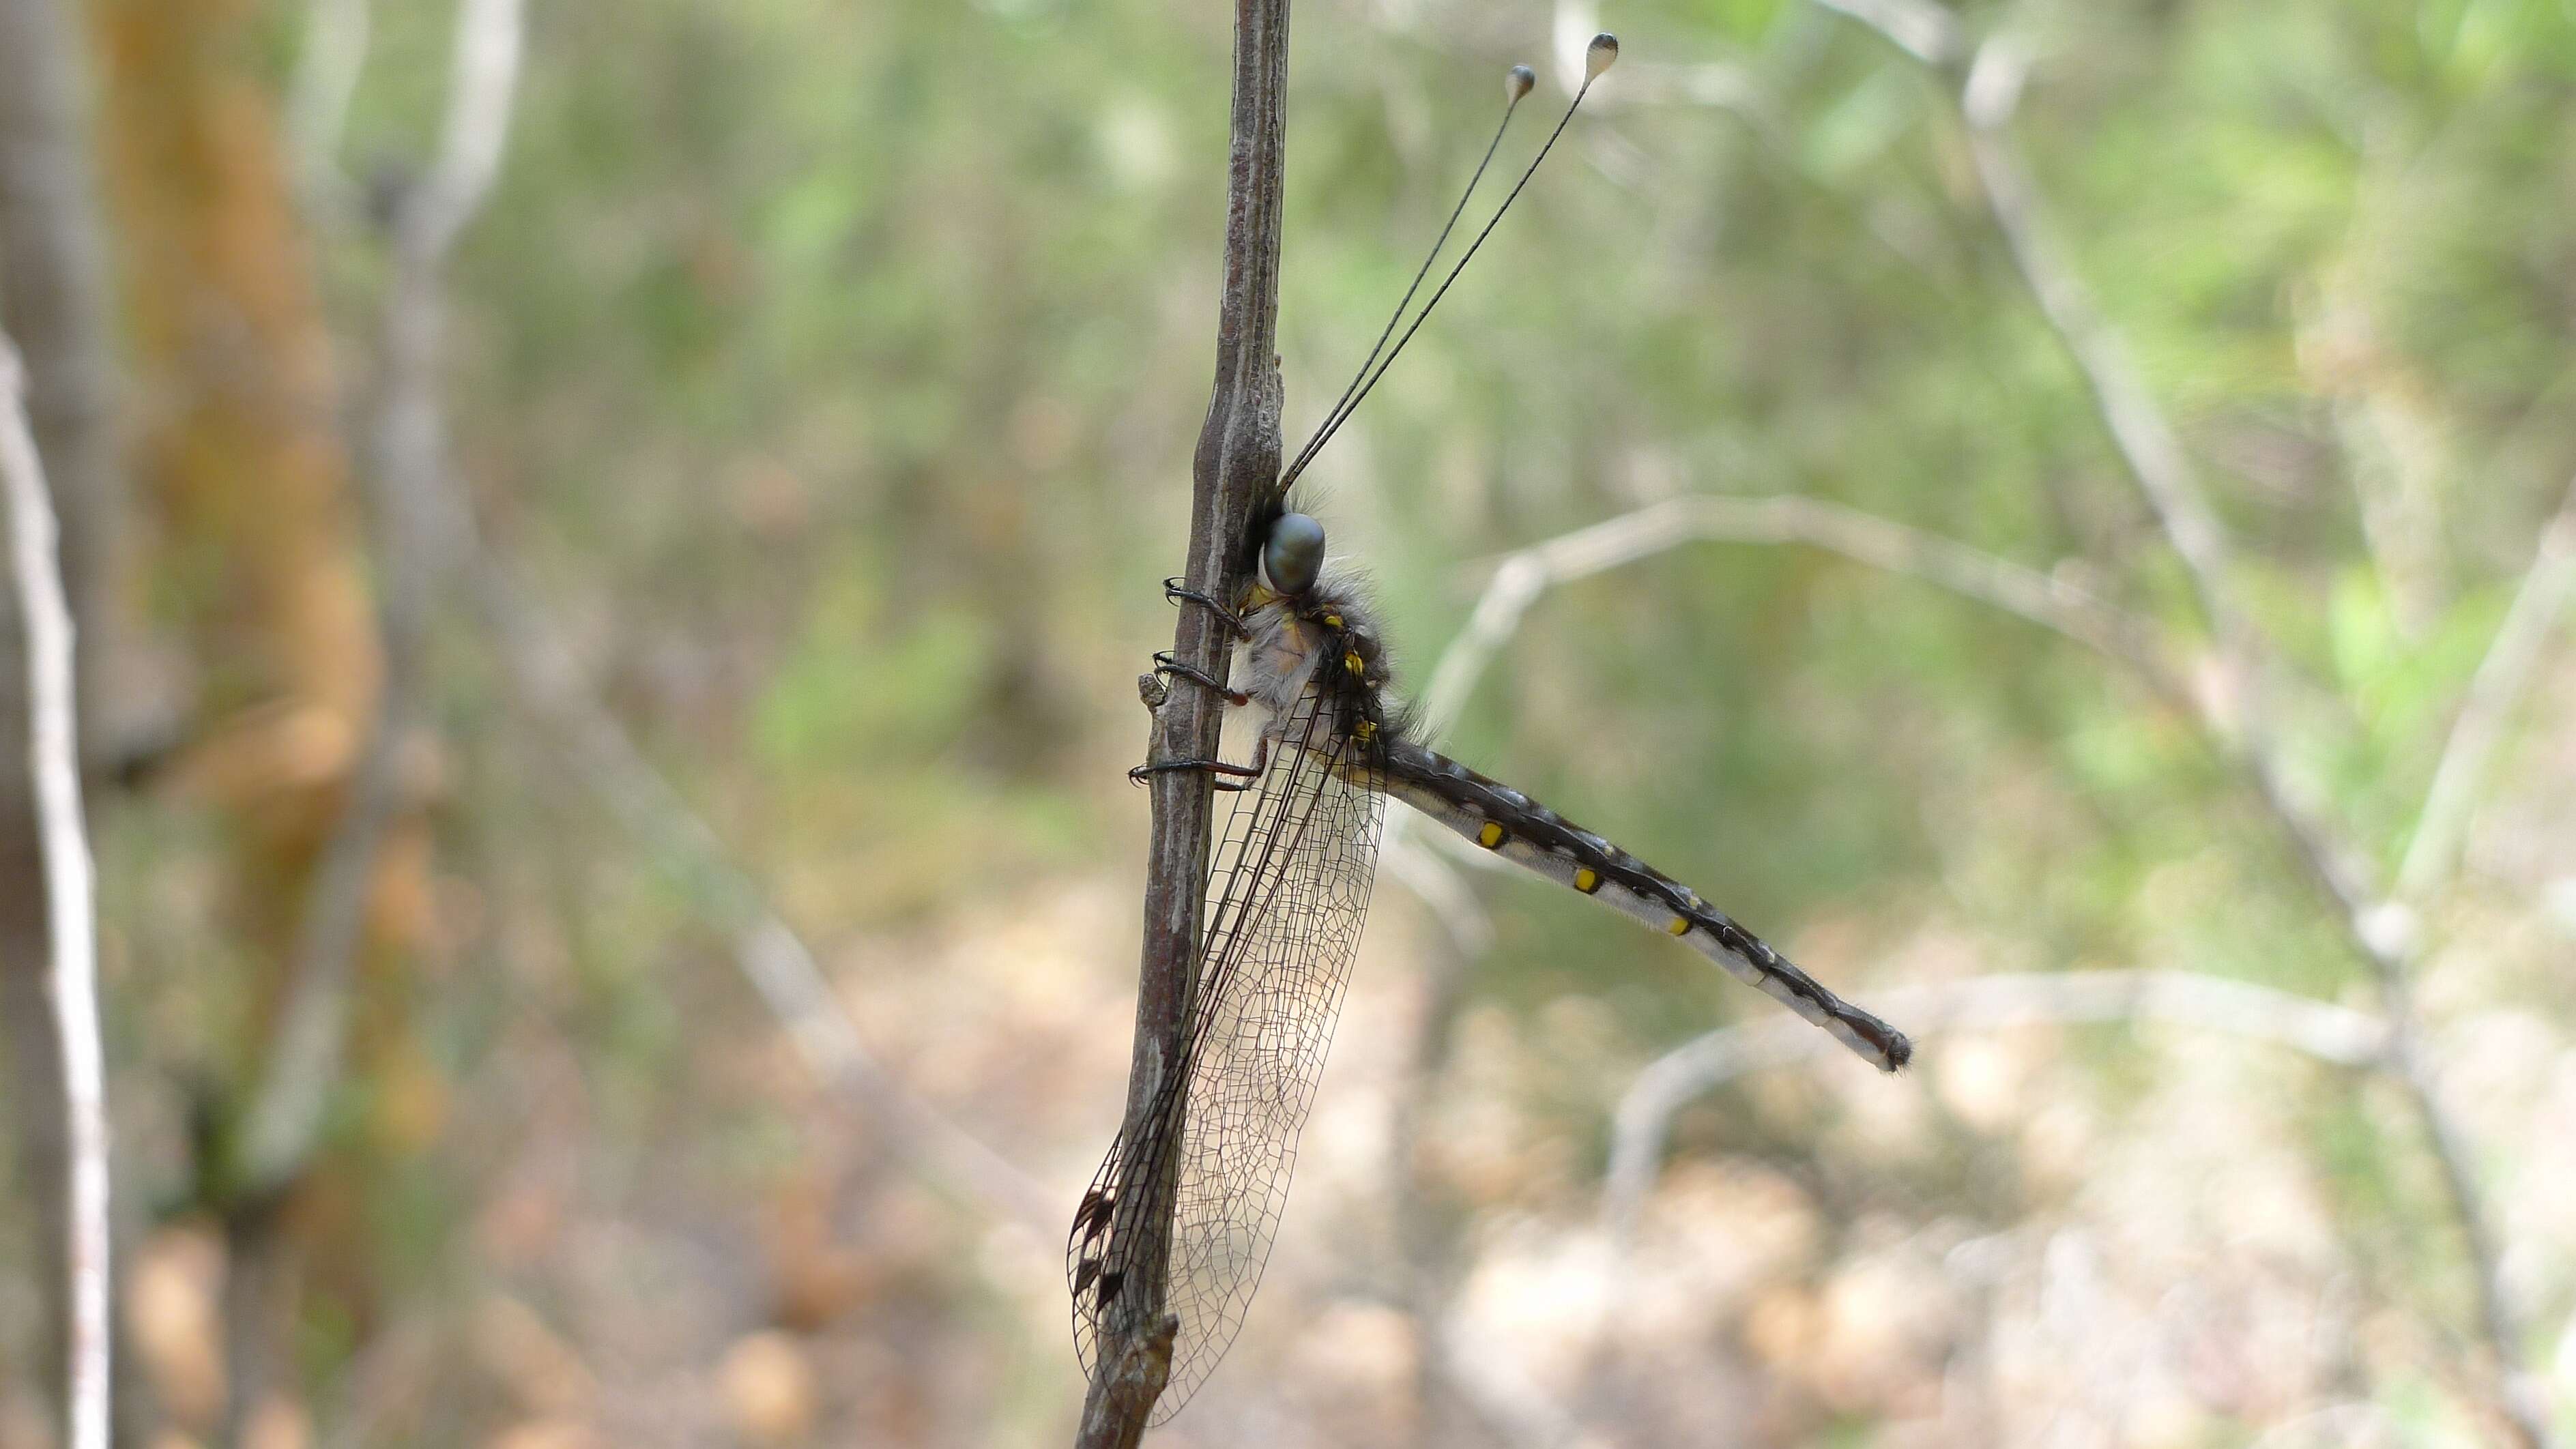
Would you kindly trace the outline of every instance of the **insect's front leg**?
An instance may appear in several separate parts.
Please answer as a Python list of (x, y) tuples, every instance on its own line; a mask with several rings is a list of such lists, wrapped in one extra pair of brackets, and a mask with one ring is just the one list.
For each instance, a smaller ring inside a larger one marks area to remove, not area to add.
[(1239, 639), (1248, 641), (1252, 636), (1252, 629), (1243, 617), (1206, 593), (1185, 587), (1182, 578), (1172, 577), (1163, 581), (1166, 598), (1177, 604), (1184, 601), (1198, 604), (1209, 611)]

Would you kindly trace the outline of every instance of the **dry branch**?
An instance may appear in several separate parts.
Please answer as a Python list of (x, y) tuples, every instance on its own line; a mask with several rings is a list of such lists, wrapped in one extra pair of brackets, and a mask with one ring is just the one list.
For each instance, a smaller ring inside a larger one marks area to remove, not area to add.
[[(1234, 598), (1246, 581), (1245, 540), (1258, 500), (1278, 477), (1280, 397), (1274, 350), (1281, 224), (1289, 0), (1236, 0), (1226, 247), (1213, 394), (1194, 457), (1192, 524), (1184, 573), (1191, 588), (1213, 598)], [(1124, 1127), (1129, 1140), (1139, 1140), (1166, 1072), (1177, 1069), (1191, 1013), (1213, 818), (1211, 781), (1198, 771), (1164, 771), (1154, 776), (1139, 993)], [(1145, 1185), (1155, 1196), (1140, 1217), (1163, 1228), (1146, 1233), (1129, 1280), (1144, 1285), (1139, 1311), (1106, 1327), (1076, 1442), (1084, 1449), (1132, 1446), (1142, 1434), (1168, 1369), (1170, 1333), (1162, 1307), (1173, 1190), (1168, 1178)], [(1215, 758), (1223, 713), (1211, 690), (1171, 690), (1155, 708), (1150, 761)], [(1231, 639), (1206, 608), (1184, 607), (1179, 614), (1173, 651), (1178, 660), (1221, 679), (1228, 671)]]
[(24, 405), (24, 368), (12, 342), (0, 334), (0, 487), (6, 491), (14, 584), (26, 635), (30, 721), (28, 763), (42, 836), (51, 955), (49, 981), (59, 1046), (68, 1159), (65, 1260), (69, 1308), (66, 1401), (72, 1449), (106, 1449), (110, 1430), (111, 1345), (108, 1127), (97, 985), (92, 864), (84, 828), (75, 704), (74, 627), (59, 568), (57, 523)]

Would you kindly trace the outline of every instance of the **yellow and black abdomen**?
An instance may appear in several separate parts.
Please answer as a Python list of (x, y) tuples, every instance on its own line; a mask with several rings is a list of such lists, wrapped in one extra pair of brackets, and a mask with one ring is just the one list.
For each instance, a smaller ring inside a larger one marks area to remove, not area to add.
[(1885, 1071), (1901, 1069), (1911, 1057), (1911, 1041), (1895, 1027), (1849, 1004), (1689, 888), (1513, 789), (1398, 735), (1385, 745), (1382, 762), (1386, 792), (1476, 845), (1580, 892), (1685, 943), (1821, 1028)]

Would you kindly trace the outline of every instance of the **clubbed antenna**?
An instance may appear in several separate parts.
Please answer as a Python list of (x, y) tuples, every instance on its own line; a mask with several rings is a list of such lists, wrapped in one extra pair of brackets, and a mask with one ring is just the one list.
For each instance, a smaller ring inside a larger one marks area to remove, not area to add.
[(1587, 82), (1596, 79), (1615, 63), (1619, 54), (1619, 42), (1614, 34), (1604, 32), (1596, 35), (1587, 46), (1586, 59), (1586, 72)]
[(1515, 65), (1506, 76), (1506, 116), (1468, 188), (1377, 343), (1316, 433), (1283, 472), (1276, 491), (1283, 494), (1383, 376), (1528, 183), (1570, 121), (1591, 86), (1617, 59), (1620, 47), (1615, 36), (1606, 32), (1596, 35), (1586, 50), (1586, 78), (1550, 135), (1492, 218), (1488, 221), (1390, 352), (1385, 345), (1440, 251), (1489, 162), (1514, 109), (1535, 83), (1534, 73), (1525, 65)]
[(1331, 430), (1347, 408), (1355, 405), (1354, 397), (1403, 317), (1458, 221), (1492, 159), (1518, 105), (1534, 86), (1535, 74), (1527, 65), (1515, 65), (1508, 71), (1505, 79), (1506, 111), (1484, 155), (1451, 214), (1379, 338), (1309, 444), (1283, 474), (1281, 492), (1310, 459), (1312, 451)]

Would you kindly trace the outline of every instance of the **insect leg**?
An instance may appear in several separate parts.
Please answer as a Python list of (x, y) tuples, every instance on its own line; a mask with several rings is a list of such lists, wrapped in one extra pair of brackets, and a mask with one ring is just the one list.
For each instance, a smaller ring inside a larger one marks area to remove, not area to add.
[(1249, 787), (1248, 782), (1263, 773), (1258, 766), (1241, 766), (1218, 760), (1181, 759), (1146, 763), (1132, 768), (1127, 774), (1132, 782), (1143, 783), (1152, 775), (1183, 770), (1204, 770), (1219, 777), (1214, 784), (1219, 790), (1236, 791)]
[(1164, 590), (1167, 598), (1177, 603), (1183, 601), (1196, 603), (1207, 609), (1226, 625), (1240, 639), (1249, 640), (1253, 633), (1243, 618), (1206, 593), (1185, 587), (1179, 576), (1164, 580)]
[(1213, 782), (1215, 789), (1225, 792), (1239, 792), (1248, 788), (1265, 773), (1270, 742), (1266, 735), (1260, 740), (1250, 765), (1236, 765), (1219, 760), (1176, 760), (1146, 763), (1128, 771), (1131, 782), (1144, 783), (1150, 775), (1181, 770), (1204, 770), (1218, 777)]
[(1251, 697), (1248, 693), (1232, 689), (1217, 678), (1196, 666), (1177, 659), (1167, 650), (1153, 656), (1157, 674), (1175, 674), (1199, 684), (1222, 696), (1228, 703), (1238, 706), (1249, 704)]

